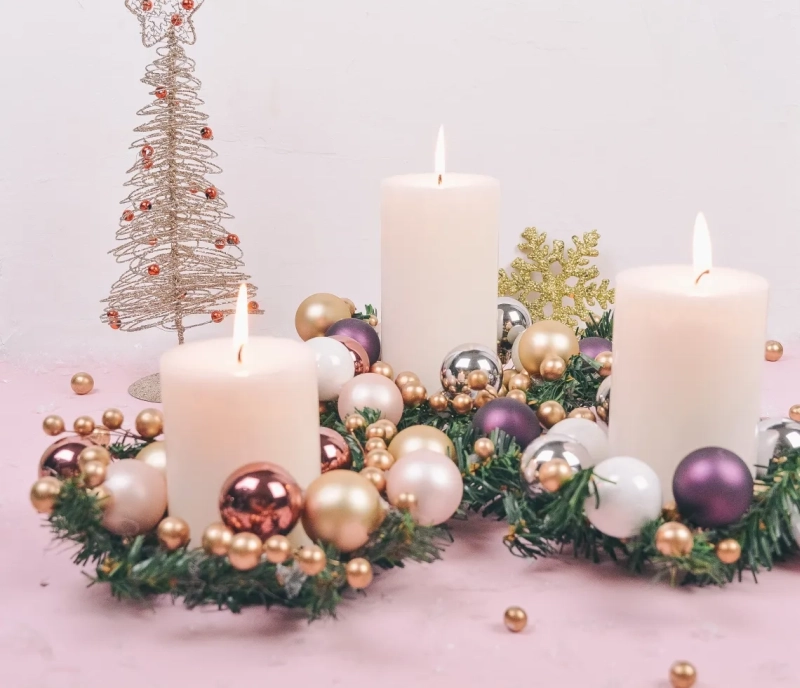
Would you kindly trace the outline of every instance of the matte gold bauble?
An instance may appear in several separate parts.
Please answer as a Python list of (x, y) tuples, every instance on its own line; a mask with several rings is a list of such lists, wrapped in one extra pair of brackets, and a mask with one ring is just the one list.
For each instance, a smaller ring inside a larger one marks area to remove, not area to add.
[(70, 382), (71, 387), (74, 392), (79, 395), (85, 395), (92, 391), (94, 384), (93, 377), (89, 374), (84, 372), (80, 372), (73, 375)]
[(381, 494), (386, 488), (386, 477), (384, 471), (379, 468), (371, 466), (368, 466), (361, 470), (359, 474), (371, 482)]
[(382, 375), (390, 379), (394, 379), (394, 374), (393, 369), (391, 365), (385, 362), (381, 361), (377, 361), (370, 367), (370, 372)]
[(432, 410), (436, 412), (442, 412), (447, 410), (449, 402), (447, 396), (442, 392), (438, 392), (430, 397), (429, 404)]
[(566, 418), (566, 413), (563, 407), (558, 401), (546, 401), (539, 405), (536, 414), (542, 426), (548, 429), (557, 423)]
[(202, 547), (208, 555), (223, 556), (228, 555), (234, 534), (232, 530), (222, 522), (217, 522), (206, 527), (202, 537)]
[(292, 553), (291, 543), (287, 537), (283, 535), (274, 535), (267, 539), (263, 546), (263, 552), (266, 558), (270, 563), (277, 564), (282, 564), (290, 558)]
[(110, 430), (116, 430), (120, 428), (124, 421), (123, 413), (119, 410), (114, 408), (110, 408), (105, 410), (102, 416), (102, 424)]
[(527, 404), (527, 393), (519, 389), (513, 389), (508, 391), (506, 397), (513, 400), (523, 404)]
[(396, 426), (391, 420), (387, 419), (381, 419), (372, 425), (384, 428), (384, 438), (386, 442), (390, 442), (396, 435), (398, 431)]
[(766, 342), (765, 349), (765, 358), (767, 361), (774, 362), (779, 361), (783, 354), (783, 347), (781, 343), (775, 340), (770, 340)]
[(380, 438), (373, 437), (373, 438), (368, 439), (364, 446), (364, 451), (367, 453), (377, 450), (385, 450), (387, 447), (385, 440)]
[(228, 554), (228, 558), (231, 565), (237, 570), (246, 571), (255, 568), (260, 562), (262, 551), (262, 542), (260, 538), (253, 533), (245, 532), (235, 534), (232, 538)]
[(348, 585), (354, 589), (363, 589), (369, 586), (373, 579), (373, 570), (369, 561), (363, 558), (356, 558), (351, 560), (346, 564), (345, 568)]
[(147, 445), (136, 455), (135, 459), (146, 463), (162, 472), (166, 476), (167, 461), (166, 448), (166, 443), (163, 441), (156, 441)]
[(524, 372), (514, 374), (510, 377), (506, 385), (508, 390), (520, 390), (524, 392), (530, 389), (532, 381), (530, 375)]
[(581, 418), (592, 422), (596, 422), (596, 417), (594, 412), (590, 408), (582, 407), (578, 407), (580, 408), (573, 409), (568, 415), (569, 418)]
[(790, 419), (796, 422), (800, 422), (800, 404), (796, 404), (791, 406), (789, 410), (789, 415)]
[(55, 415), (48, 415), (43, 421), (42, 427), (45, 433), (50, 436), (56, 436), (64, 432), (65, 426), (63, 419), (59, 416)]
[(351, 317), (350, 308), (346, 302), (333, 294), (319, 293), (308, 297), (301, 303), (296, 312), (295, 319), (295, 325), (298, 335), (305, 341), (317, 337), (322, 337), (335, 322)]
[(105, 447), (93, 445), (83, 449), (78, 456), (78, 464), (82, 472), (87, 463), (98, 462), (107, 465), (111, 462), (111, 454)]
[(548, 355), (542, 361), (539, 372), (542, 378), (547, 381), (554, 381), (562, 378), (566, 371), (567, 366), (564, 360), (558, 356), (552, 356)]
[(327, 564), (327, 559), (323, 549), (313, 544), (312, 546), (304, 547), (298, 550), (295, 555), (295, 561), (302, 572), (309, 576), (313, 576), (317, 575), (323, 571)]
[(574, 472), (568, 461), (562, 458), (553, 458), (541, 464), (538, 470), (538, 479), (543, 489), (550, 493), (554, 493), (561, 489), (573, 476)]
[(416, 406), (424, 402), (427, 396), (427, 390), (420, 382), (414, 382), (406, 385), (400, 388), (401, 393), (405, 406)]
[(452, 401), (453, 410), (460, 415), (464, 415), (470, 412), (473, 407), (473, 400), (468, 394), (460, 393), (455, 396)]
[(376, 423), (373, 423), (366, 428), (365, 434), (368, 439), (379, 438), (377, 439), (385, 440), (386, 433), (385, 428), (381, 426)]
[(82, 464), (82, 477), (85, 485), (91, 488), (97, 487), (105, 481), (107, 470), (107, 464), (100, 461), (89, 461)]
[(423, 425), (417, 425), (405, 429), (398, 433), (389, 445), (389, 452), (397, 459), (419, 449), (427, 449), (439, 452), (455, 460), (455, 447), (452, 441), (444, 432), (434, 427)]
[(697, 674), (695, 667), (690, 663), (686, 661), (676, 661), (670, 669), (670, 681), (673, 688), (692, 688), (696, 682)]
[(512, 632), (517, 633), (523, 631), (527, 624), (527, 614), (522, 608), (515, 606), (507, 608), (504, 614), (504, 625)]
[(607, 377), (611, 375), (612, 369), (613, 355), (611, 351), (602, 352), (595, 357), (595, 361), (601, 366), (598, 372), (601, 377)]
[(369, 468), (375, 468), (384, 471), (389, 470), (395, 462), (394, 456), (387, 449), (376, 449), (366, 454), (364, 461), (365, 466)]
[(678, 557), (690, 555), (694, 542), (693, 534), (689, 528), (681, 523), (670, 521), (661, 525), (656, 532), (655, 539), (655, 544), (657, 549), (663, 556), (670, 557)]
[(420, 382), (419, 377), (415, 373), (408, 371), (403, 371), (396, 376), (395, 380), (395, 384), (401, 389), (405, 386), (409, 384), (416, 383)]
[(579, 354), (579, 347), (578, 340), (573, 330), (560, 322), (552, 320), (542, 320), (533, 324), (520, 335), (518, 348), (519, 358), (525, 370), (531, 375), (538, 376), (542, 362), (548, 356), (557, 356), (567, 362), (574, 356)]
[(343, 552), (350, 552), (366, 544), (371, 533), (379, 527), (385, 515), (377, 489), (369, 480), (350, 470), (334, 470), (323, 474), (312, 482), (307, 489), (302, 517), (304, 529), (312, 540), (319, 540), (330, 543)]
[(393, 502), (393, 506), (402, 511), (413, 513), (417, 505), (417, 499), (415, 495), (411, 493), (400, 493)]
[(480, 438), (474, 442), (473, 451), (479, 458), (487, 459), (493, 456), (495, 451), (495, 446), (493, 441), (488, 438)]
[(81, 416), (74, 421), (73, 428), (77, 434), (85, 437), (90, 435), (95, 430), (95, 424), (92, 418), (88, 416)]
[(348, 307), (350, 311), (351, 316), (355, 315), (357, 308), (354, 302), (350, 298), (341, 297), (341, 299)]
[(741, 558), (741, 546), (737, 540), (730, 538), (719, 541), (716, 547), (716, 554), (720, 561), (725, 564), (734, 564)]
[(61, 482), (56, 478), (52, 476), (47, 476), (38, 479), (33, 485), (30, 492), (30, 499), (33, 506), (37, 512), (47, 514), (51, 513), (53, 509), (61, 488)]
[(351, 414), (345, 421), (345, 427), (349, 433), (354, 433), (357, 431), (366, 427), (366, 421), (361, 415), (357, 414)]
[(145, 439), (152, 439), (163, 433), (163, 417), (162, 412), (156, 409), (148, 408), (140, 412), (135, 419), (135, 427), (138, 434)]
[(160, 521), (157, 528), (157, 535), (160, 545), (169, 551), (174, 551), (187, 545), (190, 539), (190, 530), (186, 521), (180, 518), (172, 516), (168, 516)]
[(489, 382), (489, 375), (485, 370), (480, 369), (476, 370), (472, 370), (467, 377), (467, 385), (472, 390), (479, 391), (485, 389)]

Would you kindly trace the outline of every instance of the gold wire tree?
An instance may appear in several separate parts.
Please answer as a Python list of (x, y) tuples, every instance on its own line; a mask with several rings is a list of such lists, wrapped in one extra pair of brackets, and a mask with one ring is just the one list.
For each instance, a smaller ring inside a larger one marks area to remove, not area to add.
[[(206, 115), (197, 108), (204, 104), (197, 94), (202, 84), (194, 75), (195, 62), (187, 57), (181, 43), (194, 44), (195, 38), (192, 16), (205, 0), (126, 0), (126, 7), (140, 19), (144, 46), (158, 45), (156, 61), (149, 65), (142, 81), (150, 87), (153, 100), (137, 113), (149, 120), (134, 130), (142, 135), (131, 146), (137, 156), (126, 185), (133, 188), (125, 200), (116, 239), (122, 243), (111, 252), (119, 263), (127, 263), (127, 270), (112, 286), (103, 318), (114, 330), (135, 331), (157, 327), (177, 332), (178, 342), (184, 343), (185, 329), (223, 320), (226, 314), (232, 313), (239, 285), (250, 278), (240, 270), (243, 266), (239, 237), (225, 230), (222, 221), (231, 219), (223, 194), (206, 176), (222, 172), (211, 160), (217, 156), (207, 143), (214, 138)], [(250, 312), (259, 312), (256, 301), (249, 301)], [(248, 283), (248, 295), (252, 300), (256, 290)]]

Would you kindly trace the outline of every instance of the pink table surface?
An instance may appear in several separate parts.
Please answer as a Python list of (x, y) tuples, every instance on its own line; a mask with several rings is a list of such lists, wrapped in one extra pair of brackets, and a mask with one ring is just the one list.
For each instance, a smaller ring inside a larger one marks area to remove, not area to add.
[[(800, 562), (789, 563), (761, 576), (757, 585), (750, 580), (720, 589), (674, 589), (629, 576), (612, 564), (594, 565), (568, 557), (528, 562), (509, 556), (502, 544), (503, 525), (476, 519), (452, 526), (456, 540), (441, 563), (382, 574), (365, 596), (342, 605), (339, 619), (310, 624), (292, 612), (249, 610), (241, 615), (212, 611), (188, 611), (165, 600), (154, 605), (115, 603), (102, 587), (87, 589), (81, 572), (70, 563), (68, 553), (52, 546), (27, 497), (38, 457), (48, 441), (39, 429), (43, 414), (57, 412), (70, 421), (82, 413), (99, 415), (106, 406), (121, 407), (130, 419), (144, 405), (126, 396), (126, 386), (140, 371), (90, 367), (98, 386), (92, 394), (77, 398), (68, 387), (70, 370), (25, 372), (0, 363), (0, 390), (3, 449), (0, 461), (0, 541), (2, 545), (0, 635), (0, 685), (15, 688), (111, 686), (318, 686), (481, 686), (550, 685), (610, 688), (667, 688), (667, 668), (675, 659), (688, 658), (699, 670), (698, 688), (800, 686), (800, 654), (796, 651), (800, 588)], [(766, 365), (764, 414), (779, 415), (800, 399), (800, 349), (793, 350), (780, 363)], [(510, 605), (521, 605), (530, 616), (527, 631), (513, 636), (502, 625), (503, 610)]]

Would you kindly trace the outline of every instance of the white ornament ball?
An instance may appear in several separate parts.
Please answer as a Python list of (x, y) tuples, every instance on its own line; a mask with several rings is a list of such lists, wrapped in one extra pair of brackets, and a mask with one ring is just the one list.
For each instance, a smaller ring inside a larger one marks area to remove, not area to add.
[(400, 457), (388, 472), (386, 490), (390, 502), (394, 504), (400, 494), (413, 494), (416, 498), (416, 505), (411, 514), (420, 525), (428, 526), (441, 524), (451, 518), (461, 504), (463, 493), (463, 481), (460, 471), (452, 459), (438, 452), (428, 449), (420, 449)]
[(618, 538), (628, 538), (636, 536), (647, 522), (655, 519), (660, 515), (662, 506), (662, 495), (660, 481), (654, 470), (642, 461), (631, 457), (622, 456), (606, 459), (594, 467), (594, 492), (585, 500), (584, 507), (586, 515), (593, 526), (606, 535)]
[(365, 373), (355, 377), (344, 385), (340, 391), (338, 401), (338, 410), (341, 420), (345, 421), (347, 417), (355, 413), (359, 413), (365, 409), (379, 410), (381, 418), (385, 418), (391, 421), (396, 425), (400, 422), (404, 408), (404, 402), (398, 386), (390, 379), (382, 375), (374, 373)]
[(346, 346), (339, 341), (328, 337), (317, 337), (307, 341), (306, 345), (314, 350), (316, 359), (319, 400), (325, 402), (334, 400), (338, 397), (341, 389), (345, 384), (354, 377), (355, 369), (352, 356)]
[(588, 451), (592, 462), (582, 468), (590, 467), (609, 457), (610, 451), (606, 432), (595, 422), (582, 418), (566, 418), (550, 428), (549, 432), (568, 436), (576, 442), (584, 446)]
[(113, 533), (122, 536), (133, 536), (152, 531), (164, 516), (167, 506), (167, 496), (165, 475), (159, 470), (142, 461), (128, 459), (110, 462), (107, 468), (106, 478), (103, 485), (111, 494), (112, 498), (104, 513), (103, 526)]
[(519, 372), (524, 372), (525, 370), (520, 359), (519, 353), (520, 343), (520, 338), (518, 335), (514, 340), (511, 350), (511, 359), (515, 369)]

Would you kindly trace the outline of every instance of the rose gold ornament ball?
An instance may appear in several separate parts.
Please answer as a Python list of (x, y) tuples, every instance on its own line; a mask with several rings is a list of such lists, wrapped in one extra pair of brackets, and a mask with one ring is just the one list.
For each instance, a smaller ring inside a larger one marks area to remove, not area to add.
[(77, 437), (67, 437), (52, 443), (40, 457), (38, 473), (39, 477), (51, 476), (60, 479), (69, 479), (79, 476), (81, 471), (78, 459), (81, 452), (92, 444), (90, 440)]
[(334, 430), (320, 426), (320, 449), (321, 471), (323, 473), (331, 470), (344, 469), (350, 468), (352, 464), (352, 456), (349, 446), (343, 436)]

